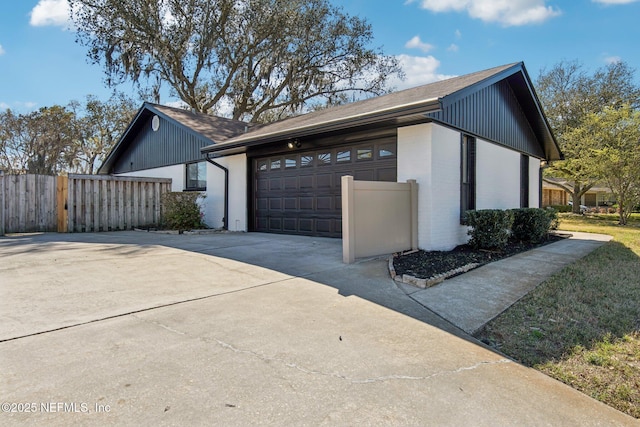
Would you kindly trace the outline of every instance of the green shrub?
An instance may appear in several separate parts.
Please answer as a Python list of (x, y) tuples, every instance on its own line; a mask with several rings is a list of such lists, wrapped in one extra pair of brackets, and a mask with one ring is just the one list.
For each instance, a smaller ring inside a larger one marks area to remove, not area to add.
[(559, 225), (558, 211), (550, 207), (546, 207), (545, 210), (550, 218), (550, 221), (549, 230), (557, 230)]
[(474, 210), (465, 212), (465, 224), (472, 227), (468, 232), (471, 237), (469, 243), (473, 248), (490, 249), (501, 249), (505, 247), (510, 235), (510, 229), (513, 222), (513, 215), (511, 211), (507, 210)]
[(549, 207), (554, 209), (556, 212), (561, 213), (571, 213), (572, 211), (572, 206), (568, 205), (551, 205), (553, 206), (549, 206)]
[(522, 241), (537, 243), (543, 241), (549, 232), (555, 211), (548, 211), (544, 209), (536, 208), (521, 208), (512, 210), (513, 216), (512, 234), (515, 239)]
[(196, 192), (169, 192), (162, 195), (162, 224), (163, 228), (178, 230), (180, 232), (193, 229), (206, 228), (202, 220), (203, 215), (197, 202), (199, 198), (206, 197), (202, 193)]

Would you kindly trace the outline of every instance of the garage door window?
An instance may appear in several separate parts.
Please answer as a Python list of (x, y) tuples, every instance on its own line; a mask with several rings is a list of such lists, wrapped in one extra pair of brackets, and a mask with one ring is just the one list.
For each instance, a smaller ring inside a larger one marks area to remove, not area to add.
[(281, 167), (281, 160), (279, 159), (275, 160), (272, 160), (271, 162), (270, 169), (272, 170), (276, 169), (280, 169)]
[(318, 166), (326, 165), (330, 165), (331, 163), (331, 152), (321, 152), (317, 154)]
[(303, 167), (309, 167), (313, 165), (313, 157), (309, 155), (302, 155), (300, 159), (300, 166)]
[(337, 163), (338, 162), (350, 162), (351, 160), (351, 150), (338, 150), (336, 158)]
[(297, 166), (297, 158), (295, 157), (291, 157), (293, 158), (286, 158), (285, 161), (285, 168), (289, 169), (290, 168), (296, 168)]
[(373, 158), (373, 150), (370, 148), (360, 148), (362, 149), (357, 149), (357, 159), (360, 160), (372, 160)]
[(395, 144), (384, 144), (379, 147), (378, 151), (378, 155), (380, 159), (387, 158), (391, 158), (396, 156), (396, 149)]

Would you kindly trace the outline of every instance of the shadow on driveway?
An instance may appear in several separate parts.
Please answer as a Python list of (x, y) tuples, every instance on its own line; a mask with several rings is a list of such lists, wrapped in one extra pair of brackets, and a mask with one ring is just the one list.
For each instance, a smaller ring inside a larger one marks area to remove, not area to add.
[[(238, 291), (296, 277), (303, 278), (335, 288), (341, 296), (355, 296), (427, 323), (469, 340), (465, 333), (407, 296), (390, 278), (385, 257), (363, 260), (349, 266), (342, 262), (342, 244), (340, 239), (256, 233), (165, 234), (161, 233), (127, 231), (119, 232), (62, 234), (48, 233), (18, 235), (0, 238), (0, 281), (14, 281), (14, 286), (0, 290), (4, 298), (0, 305), (4, 313), (9, 313), (0, 332), (0, 339), (4, 340), (165, 306)], [(13, 271), (27, 272), (12, 276)]]

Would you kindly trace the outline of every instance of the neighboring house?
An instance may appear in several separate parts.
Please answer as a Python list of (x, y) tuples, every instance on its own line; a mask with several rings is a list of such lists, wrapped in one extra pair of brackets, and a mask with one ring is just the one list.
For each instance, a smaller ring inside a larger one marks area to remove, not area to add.
[[(543, 181), (543, 186), (542, 207), (558, 205), (568, 205), (572, 200), (570, 194), (560, 186), (570, 187), (570, 185), (566, 180), (557, 178), (546, 178)], [(581, 205), (588, 207), (595, 207), (612, 206), (617, 203), (615, 196), (606, 185), (598, 184), (585, 193), (581, 198)]]
[[(220, 227), (224, 216), (230, 229), (334, 237), (341, 237), (341, 175), (353, 175), (356, 180), (395, 181), (417, 180), (419, 185), (418, 206), (418, 247), (429, 250), (447, 250), (467, 241), (467, 227), (461, 224), (461, 216), (468, 209), (539, 207), (541, 197), (541, 161), (559, 160), (562, 156), (541, 107), (523, 63), (515, 63), (382, 96), (314, 112), (258, 127), (245, 127), (242, 123), (146, 104), (100, 169), (100, 173), (170, 176), (177, 180), (174, 190), (188, 189), (184, 179), (192, 161), (207, 158), (228, 169), (228, 196), (224, 205), (224, 176), (212, 163), (206, 163), (207, 219), (212, 227)], [(206, 139), (211, 142), (201, 148), (202, 157), (193, 153)], [(188, 137), (192, 140), (189, 154), (183, 152)], [(216, 131), (207, 131), (209, 121)], [(220, 133), (228, 125), (227, 134)]]

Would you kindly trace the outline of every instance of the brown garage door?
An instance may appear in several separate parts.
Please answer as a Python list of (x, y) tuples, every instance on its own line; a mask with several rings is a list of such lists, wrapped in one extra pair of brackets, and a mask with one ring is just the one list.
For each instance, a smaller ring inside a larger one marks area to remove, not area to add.
[(395, 136), (355, 145), (317, 149), (310, 151), (292, 151), (288, 153), (253, 159), (253, 227), (254, 231), (333, 237), (341, 237), (341, 176), (352, 175), (357, 180), (380, 181), (396, 181), (397, 171), (396, 164), (397, 144)]

